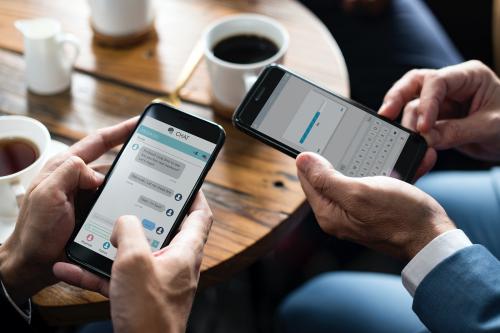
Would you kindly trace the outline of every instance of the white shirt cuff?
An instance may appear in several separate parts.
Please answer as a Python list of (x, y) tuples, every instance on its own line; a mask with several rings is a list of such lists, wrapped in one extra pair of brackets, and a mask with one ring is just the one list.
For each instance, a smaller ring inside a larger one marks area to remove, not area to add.
[(423, 279), (440, 263), (453, 254), (464, 248), (472, 245), (472, 243), (462, 230), (458, 229), (454, 229), (446, 232), (436, 237), (422, 249), (417, 254), (406, 266), (402, 272), (402, 281), (404, 286), (411, 295), (413, 297), (417, 288)]
[(8, 300), (18, 313), (23, 317), (25, 321), (29, 324), (31, 323), (31, 301), (32, 300), (28, 299), (28, 306), (26, 310), (24, 311), (13, 301), (6, 289), (2, 281), (0, 279), (0, 283), (3, 290), (3, 292)]

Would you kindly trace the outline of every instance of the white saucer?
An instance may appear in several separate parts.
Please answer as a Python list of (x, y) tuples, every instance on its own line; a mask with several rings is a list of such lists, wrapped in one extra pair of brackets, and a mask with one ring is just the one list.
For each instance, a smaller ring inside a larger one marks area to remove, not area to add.
[[(17, 216), (10, 217), (2, 216), (0, 214), (0, 244), (2, 243), (10, 236), (14, 229), (16, 220), (17, 220)], [(55, 155), (68, 149), (68, 145), (61, 142), (55, 140), (51, 140), (51, 144), (49, 145), (48, 152), (48, 158), (55, 156)]]

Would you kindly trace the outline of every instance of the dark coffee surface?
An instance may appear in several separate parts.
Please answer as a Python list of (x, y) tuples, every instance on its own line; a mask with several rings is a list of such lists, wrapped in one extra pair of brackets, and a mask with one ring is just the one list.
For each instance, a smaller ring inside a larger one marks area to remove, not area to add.
[(237, 35), (226, 38), (217, 43), (213, 49), (214, 55), (220, 59), (229, 62), (241, 64), (248, 64), (263, 61), (275, 55), (278, 51), (277, 45), (272, 41), (264, 37), (256, 35), (245, 34), (243, 35)]
[(20, 171), (26, 168), (36, 161), (39, 155), (37, 147), (31, 141), (21, 138), (4, 138), (0, 140), (0, 177), (6, 176)]

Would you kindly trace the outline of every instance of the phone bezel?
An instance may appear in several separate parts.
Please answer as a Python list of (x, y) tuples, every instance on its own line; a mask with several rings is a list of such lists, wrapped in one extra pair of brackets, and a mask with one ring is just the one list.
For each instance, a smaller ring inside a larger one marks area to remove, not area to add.
[(401, 179), (408, 182), (412, 182), (420, 162), (424, 156), (427, 149), (427, 144), (424, 138), (417, 133), (405, 128), (399, 124), (380, 115), (376, 112), (357, 102), (326, 89), (279, 64), (272, 64), (267, 66), (259, 76), (257, 80), (234, 113), (232, 119), (235, 127), (253, 137), (273, 147), (294, 158), (301, 152), (251, 127), (251, 125), (262, 109), (284, 75), (288, 73), (341, 100), (371, 114), (376, 117), (410, 134), (410, 136), (398, 158), (394, 168), (398, 173), (397, 178)]
[(172, 106), (160, 103), (151, 103), (145, 110), (140, 117), (134, 129), (121, 148), (103, 182), (96, 193), (95, 200), (84, 215), (80, 221), (77, 221), (74, 231), (66, 247), (66, 253), (68, 258), (72, 261), (101, 276), (108, 278), (110, 277), (113, 260), (107, 258), (75, 242), (75, 238), (106, 185), (112, 174), (115, 166), (136, 130), (146, 116), (150, 116), (153, 118), (214, 143), (216, 146), (195, 184), (177, 218), (168, 233), (161, 247), (165, 247), (172, 239), (185, 216), (203, 182), (203, 181), (214, 162), (225, 140), (225, 131), (221, 126), (215, 123), (181, 111), (172, 107)]

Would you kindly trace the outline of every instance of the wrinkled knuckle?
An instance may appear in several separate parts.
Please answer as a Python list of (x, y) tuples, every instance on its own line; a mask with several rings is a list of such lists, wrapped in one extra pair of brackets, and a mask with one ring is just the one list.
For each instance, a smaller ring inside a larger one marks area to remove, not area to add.
[(214, 221), (214, 217), (212, 212), (209, 208), (208, 210), (204, 210), (201, 214), (201, 219), (206, 223), (210, 225), (212, 225), (213, 221)]
[(369, 200), (368, 196), (371, 190), (370, 186), (364, 183), (356, 183), (358, 184), (353, 184), (350, 188), (347, 194), (349, 200), (354, 207), (362, 207), (368, 204), (370, 200)]
[(437, 70), (439, 71), (435, 71), (429, 72), (426, 76), (426, 81), (431, 82), (435, 82), (433, 83), (439, 82), (444, 80), (446, 74), (442, 71)]
[(411, 82), (418, 82), (426, 79), (431, 74), (435, 72), (434, 70), (422, 69), (413, 69), (408, 72), (407, 71), (406, 78)]
[(101, 128), (96, 131), (94, 135), (98, 137), (99, 138), (104, 141), (104, 139), (106, 136), (106, 130), (108, 129), (104, 128)]
[(412, 69), (406, 73), (405, 76), (407, 76), (409, 78), (413, 78), (417, 76), (421, 75), (422, 71), (419, 69)]
[(420, 100), (419, 99), (415, 99), (406, 104), (404, 108), (404, 113), (408, 114), (411, 113), (415, 113), (418, 108), (419, 104), (420, 104)]
[(330, 189), (330, 173), (322, 172), (317, 172), (312, 174), (311, 179), (311, 183), (313, 187), (320, 191), (322, 193), (327, 193)]
[(458, 123), (453, 121), (454, 122), (449, 122), (447, 125), (446, 136), (445, 134), (444, 139), (451, 143), (457, 143), (461, 141), (462, 135), (463, 135), (462, 130)]
[(46, 198), (48, 194), (47, 192), (48, 192), (47, 188), (42, 186), (37, 186), (30, 192), (29, 192), (28, 196), (29, 200), (37, 202), (38, 201), (41, 199)]
[(37, 186), (32, 190), (28, 196), (28, 200), (29, 200), (38, 205), (50, 206), (54, 205), (58, 205), (62, 203), (66, 202), (66, 196), (64, 192), (60, 191), (52, 186)]
[[(434, 109), (431, 110), (439, 110), (440, 100), (438, 96), (436, 95), (432, 95), (425, 98), (429, 105), (430, 105), (436, 108)], [(420, 113), (429, 113), (430, 110), (428, 109), (417, 108), (417, 111)]]
[(195, 264), (195, 256), (192, 252), (188, 251), (184, 251), (183, 253), (177, 252), (172, 253), (171, 260), (174, 266), (178, 268), (182, 268), (191, 269)]
[(79, 157), (75, 155), (72, 155), (68, 157), (65, 162), (68, 167), (74, 169), (79, 169), (85, 166), (85, 164), (83, 160)]
[(189, 253), (194, 252), (194, 253), (198, 253), (203, 252), (204, 247), (206, 242), (206, 237), (208, 236), (203, 235), (202, 237), (196, 236), (198, 237), (193, 237), (190, 239), (186, 240), (187, 247), (189, 248)]
[(132, 251), (123, 256), (118, 260), (116, 261), (116, 265), (120, 268), (125, 270), (132, 269), (132, 268), (137, 269), (141, 267), (145, 267), (149, 266), (150, 260), (151, 259), (149, 254), (145, 252), (141, 251)]
[(193, 267), (185, 266), (177, 266), (172, 268), (171, 272), (175, 275), (174, 279), (178, 288), (178, 293), (184, 295), (187, 293), (193, 293), (197, 288), (199, 277), (199, 268), (198, 270)]
[(65, 158), (65, 153), (60, 153), (48, 159), (44, 166), (47, 168), (53, 168), (63, 162)]
[(488, 76), (492, 77), (496, 76), (492, 69), (485, 64), (479, 60), (470, 60), (468, 63), (470, 66), (469, 70), (472, 69), (472, 71), (478, 78)]
[(473, 59), (473, 60), (468, 61), (469, 64), (474, 67), (481, 70), (489, 70), (488, 66), (487, 66), (481, 61), (477, 59)]
[(326, 227), (331, 225), (332, 224), (330, 212), (326, 209), (319, 209), (315, 211), (315, 213), (316, 217), (320, 225)]
[(102, 143), (106, 150), (113, 148), (113, 144), (110, 141), (108, 137), (109, 137), (109, 128), (101, 128), (95, 132), (95, 134), (101, 143)]

